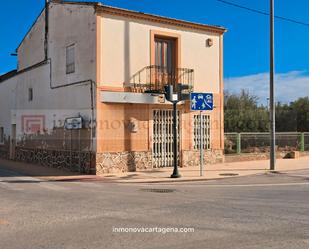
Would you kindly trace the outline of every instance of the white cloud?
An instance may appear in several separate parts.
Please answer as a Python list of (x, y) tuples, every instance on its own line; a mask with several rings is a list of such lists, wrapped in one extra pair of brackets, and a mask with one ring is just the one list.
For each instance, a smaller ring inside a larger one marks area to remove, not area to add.
[[(287, 103), (295, 100), (300, 97), (304, 97), (309, 96), (309, 76), (305, 74), (305, 71), (291, 71), (286, 73), (276, 74), (275, 81), (275, 97), (276, 101)], [(239, 93), (241, 89), (248, 90), (250, 94), (256, 95), (259, 99), (259, 103), (265, 104), (267, 103), (267, 99), (269, 96), (269, 73), (261, 73), (257, 74), (239, 77), (225, 78), (225, 90), (231, 93)]]

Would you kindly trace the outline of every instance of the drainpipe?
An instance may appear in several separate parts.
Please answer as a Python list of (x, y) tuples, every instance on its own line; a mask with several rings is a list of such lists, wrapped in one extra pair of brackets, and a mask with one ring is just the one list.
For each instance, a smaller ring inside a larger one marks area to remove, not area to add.
[(45, 61), (49, 60), (48, 59), (48, 40), (49, 24), (49, 0), (45, 0), (45, 28), (44, 45), (44, 49)]

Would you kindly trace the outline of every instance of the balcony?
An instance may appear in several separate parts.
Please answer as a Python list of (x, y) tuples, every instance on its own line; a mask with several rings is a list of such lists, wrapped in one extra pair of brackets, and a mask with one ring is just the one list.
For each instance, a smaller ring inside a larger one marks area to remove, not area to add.
[(172, 71), (170, 68), (152, 65), (144, 68), (131, 77), (129, 87), (132, 92), (147, 93), (164, 93), (164, 85), (173, 85), (175, 93), (177, 91), (179, 84), (186, 85), (189, 92), (193, 91), (194, 81), (194, 70), (185, 68), (178, 68)]

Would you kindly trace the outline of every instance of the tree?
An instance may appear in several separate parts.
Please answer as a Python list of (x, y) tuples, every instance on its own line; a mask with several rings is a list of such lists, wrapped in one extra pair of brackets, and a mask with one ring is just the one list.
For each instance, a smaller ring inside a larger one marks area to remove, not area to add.
[(242, 90), (240, 94), (229, 94), (227, 91), (225, 94), (225, 104), (224, 108), (225, 114), (225, 132), (263, 132), (268, 131), (268, 114), (267, 109), (263, 106), (258, 106), (258, 96), (250, 95), (248, 91)]
[(309, 130), (309, 97), (304, 97), (306, 98), (300, 98), (291, 104), (291, 107), (295, 116), (296, 116), (296, 130), (300, 132), (308, 132)]
[[(225, 132), (265, 132), (269, 131), (269, 112), (266, 106), (258, 105), (258, 96), (250, 95), (248, 91), (242, 90), (240, 94), (233, 94), (225, 93), (225, 103), (224, 108), (225, 116)], [(281, 132), (289, 132), (293, 131), (302, 132), (309, 132), (309, 97), (304, 97), (288, 104), (283, 104), (279, 102), (276, 105), (276, 131)]]

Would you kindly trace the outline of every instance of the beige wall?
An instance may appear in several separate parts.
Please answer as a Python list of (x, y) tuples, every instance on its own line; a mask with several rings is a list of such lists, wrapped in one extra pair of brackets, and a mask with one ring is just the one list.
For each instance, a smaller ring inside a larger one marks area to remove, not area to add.
[(39, 16), (37, 20), (29, 31), (24, 38), (17, 50), (18, 54), (18, 69), (21, 70), (25, 68), (33, 65), (43, 60), (44, 60), (44, 44), (45, 16), (45, 11), (43, 11)]
[[(148, 138), (149, 138), (149, 105), (121, 104), (102, 104), (98, 114), (100, 118), (97, 122), (97, 139), (98, 143), (97, 148), (97, 153), (106, 152), (138, 151), (150, 151)], [(131, 132), (131, 125), (134, 124), (138, 127), (135, 132)]]
[[(122, 87), (124, 82), (128, 83), (134, 74), (146, 66), (150, 66), (150, 34), (151, 30), (155, 30), (169, 32), (178, 34), (181, 38), (181, 67), (194, 69), (195, 73), (195, 91), (210, 92), (218, 93), (220, 76), (219, 65), (219, 54), (220, 44), (219, 39), (220, 35), (207, 32), (179, 28), (158, 23), (154, 24), (146, 21), (129, 19), (122, 17), (105, 14), (101, 14), (101, 42), (102, 48), (100, 52), (102, 60), (100, 67), (102, 77), (100, 84), (104, 86), (109, 86)], [(207, 38), (212, 38), (215, 44), (211, 47), (206, 47), (206, 40)]]

